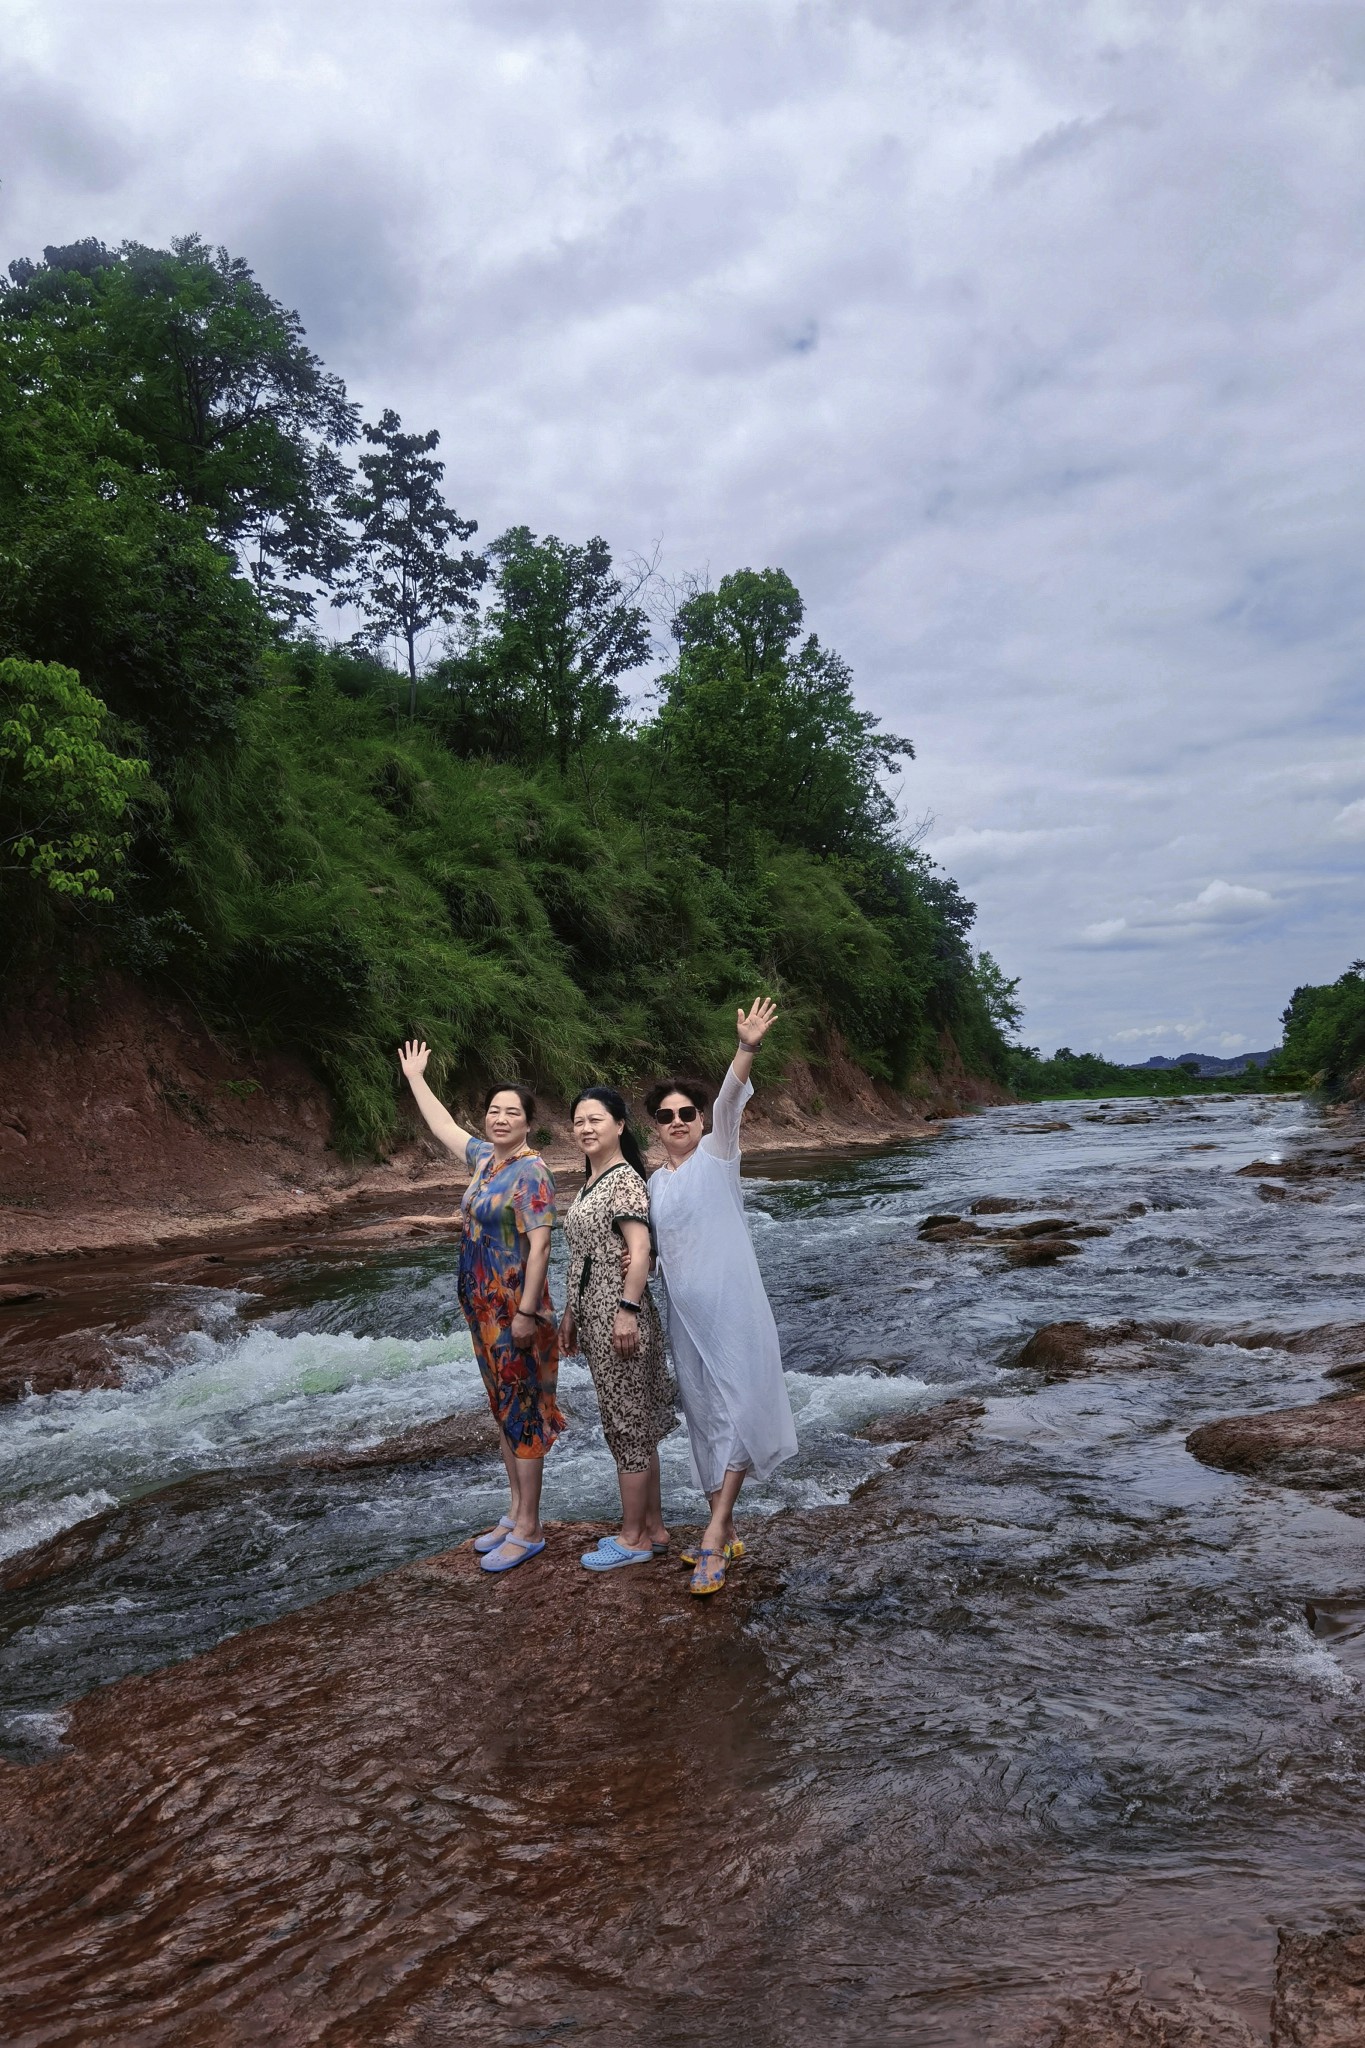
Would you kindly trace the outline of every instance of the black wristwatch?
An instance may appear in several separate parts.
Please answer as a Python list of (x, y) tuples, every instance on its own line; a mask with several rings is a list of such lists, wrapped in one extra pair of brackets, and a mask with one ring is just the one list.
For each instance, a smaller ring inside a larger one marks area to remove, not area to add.
[(626, 1311), (637, 1316), (642, 1313), (642, 1303), (634, 1302), (622, 1296), (618, 1301), (618, 1308)]

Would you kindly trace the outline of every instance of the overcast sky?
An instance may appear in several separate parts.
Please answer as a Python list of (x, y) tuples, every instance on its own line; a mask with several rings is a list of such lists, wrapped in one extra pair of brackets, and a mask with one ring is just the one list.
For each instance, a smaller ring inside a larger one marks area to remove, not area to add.
[(919, 751), (904, 777), (905, 815), (979, 906), (978, 938), (1022, 984), (1028, 1041), (1116, 1054), (1262, 1048), (1294, 984), (1335, 978), (1364, 949), (1365, 739), (1360, 715), (1365, 516), (1365, 10), (1360, 1), (846, 0), (478, 0), (330, 1), (0, 0), (0, 257), (87, 235), (162, 243), (191, 229), (247, 258), (371, 416), (389, 402), (412, 428), (440, 427), (452, 499), (490, 537), (512, 522), (662, 555), (671, 573), (782, 565), (800, 585), (812, 627), (851, 660), (863, 699)]

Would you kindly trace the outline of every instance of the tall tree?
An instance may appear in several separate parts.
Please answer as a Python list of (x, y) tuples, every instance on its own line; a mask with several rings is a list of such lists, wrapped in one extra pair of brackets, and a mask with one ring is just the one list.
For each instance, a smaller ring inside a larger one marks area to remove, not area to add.
[(119, 424), (142, 445), (146, 470), (160, 479), (172, 508), (199, 510), (213, 538), (242, 558), (269, 609), (291, 623), (312, 614), (312, 583), (330, 584), (347, 559), (347, 538), (338, 514), (337, 496), (349, 479), (335, 451), (356, 438), (357, 415), (343, 384), (305, 344), (300, 317), (266, 293), (245, 262), (188, 235), (164, 251), (129, 241), (114, 253), (94, 239), (45, 250), (42, 265), (24, 259), (10, 265), (11, 285), (0, 296), (0, 321), (43, 338), (90, 398), (101, 392)]
[(562, 775), (567, 772), (571, 756), (618, 720), (625, 700), (617, 679), (644, 664), (652, 650), (648, 619), (613, 569), (610, 549), (599, 535), (580, 545), (567, 543), (552, 534), (540, 539), (525, 526), (512, 528), (492, 543), (488, 553), (496, 565), (497, 595), (484, 640), (484, 657), (505, 688), (523, 692), (540, 754), (553, 756)]
[(848, 664), (812, 636), (795, 645), (804, 614), (801, 596), (784, 572), (743, 570), (723, 578), (716, 591), (697, 593), (682, 604), (674, 624), (679, 660), (663, 681), (658, 733), (704, 801), (717, 811), (722, 861), (731, 864), (736, 813), (782, 842), (825, 855), (869, 850), (893, 832), (896, 812), (883, 779), (914, 753), (910, 741), (880, 731), (877, 717), (856, 708)]
[(176, 509), (174, 483), (152, 465), (146, 443), (118, 424), (102, 381), (83, 377), (41, 331), (5, 325), (0, 316), (0, 655), (64, 664), (139, 734), (137, 745), (160, 775), (182, 754), (226, 743), (235, 729), (240, 702), (256, 683), (265, 632), (250, 585), (206, 530), (206, 515), (196, 507)]
[(478, 522), (461, 518), (445, 501), (440, 488), (446, 466), (433, 456), (441, 438), (435, 429), (425, 434), (404, 433), (398, 413), (387, 407), (376, 425), (365, 424), (364, 435), (372, 450), (358, 460), (366, 487), (353, 493), (346, 505), (361, 528), (354, 572), (342, 586), (342, 594), (358, 604), (368, 623), (358, 639), (372, 645), (397, 637), (405, 646), (409, 679), (409, 717), (415, 717), (418, 679), (416, 650), (419, 637), (437, 623), (449, 623), (474, 607), (474, 594), (487, 575), (483, 558), (469, 551), (453, 552), (453, 544), (475, 534)]

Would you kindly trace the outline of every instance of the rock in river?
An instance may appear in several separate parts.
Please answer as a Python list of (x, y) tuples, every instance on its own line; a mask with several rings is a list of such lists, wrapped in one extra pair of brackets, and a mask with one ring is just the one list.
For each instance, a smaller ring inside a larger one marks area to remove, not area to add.
[(1281, 1485), (1333, 1494), (1335, 1505), (1365, 1516), (1365, 1394), (1335, 1396), (1306, 1406), (1223, 1418), (1203, 1424), (1186, 1437), (1187, 1449), (1204, 1464), (1233, 1472), (1261, 1476)]

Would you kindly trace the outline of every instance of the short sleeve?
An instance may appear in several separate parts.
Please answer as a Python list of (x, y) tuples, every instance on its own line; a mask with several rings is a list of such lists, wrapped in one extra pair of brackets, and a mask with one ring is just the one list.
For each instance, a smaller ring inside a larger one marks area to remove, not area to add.
[(493, 1153), (493, 1147), (490, 1141), (476, 1136), (469, 1136), (465, 1150), (466, 1162), (471, 1171), (475, 1171)]
[(537, 1157), (525, 1160), (510, 1197), (520, 1230), (528, 1234), (532, 1229), (553, 1227), (556, 1214), (556, 1189), (552, 1176), (542, 1160)]
[(649, 1195), (644, 1181), (634, 1169), (628, 1169), (617, 1174), (612, 1190), (612, 1226), (617, 1229), (624, 1221), (635, 1221), (649, 1226)]

